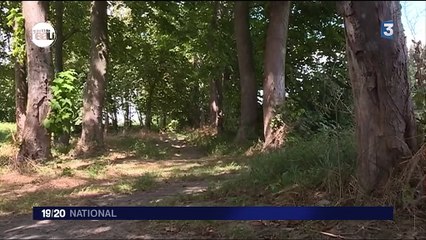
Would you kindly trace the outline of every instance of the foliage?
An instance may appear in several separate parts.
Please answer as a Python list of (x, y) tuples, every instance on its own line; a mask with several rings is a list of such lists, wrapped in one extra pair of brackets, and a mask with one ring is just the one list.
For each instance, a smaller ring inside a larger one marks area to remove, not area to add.
[(51, 89), (53, 97), (51, 101), (51, 111), (44, 123), (47, 128), (55, 134), (69, 133), (74, 130), (74, 126), (80, 124), (81, 121), (80, 110), (82, 104), (81, 99), (81, 95), (82, 91), (78, 83), (77, 73), (73, 70), (72, 70), (57, 73), (55, 78), (52, 82)]
[(25, 48), (25, 35), (24, 22), (24, 18), (19, 8), (13, 8), (9, 10), (9, 14), (7, 17), (7, 25), (12, 28), (13, 28), (12, 41), (12, 56), (15, 57), (18, 62), (22, 64), (25, 60), (26, 55)]
[(3, 74), (0, 74), (0, 122), (11, 122), (15, 121), (15, 105), (14, 90), (13, 71), (13, 67), (10, 65), (4, 65), (0, 64), (0, 72)]
[(288, 96), (283, 115), (285, 123), (292, 125), (297, 125), (300, 134), (309, 136), (326, 126), (350, 126), (352, 122), (352, 95), (347, 74), (343, 20), (336, 12), (334, 2), (313, 1), (315, 2), (300, 1), (302, 2), (294, 2), (290, 18), (286, 63), (286, 89)]

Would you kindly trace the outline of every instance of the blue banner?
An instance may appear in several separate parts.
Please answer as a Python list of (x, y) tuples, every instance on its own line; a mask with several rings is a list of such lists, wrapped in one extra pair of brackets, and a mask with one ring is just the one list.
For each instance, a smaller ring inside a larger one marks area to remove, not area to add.
[(262, 207), (258, 206), (254, 207), (132, 207), (33, 207), (33, 219), (36, 220), (393, 220), (393, 207), (276, 207), (270, 206)]

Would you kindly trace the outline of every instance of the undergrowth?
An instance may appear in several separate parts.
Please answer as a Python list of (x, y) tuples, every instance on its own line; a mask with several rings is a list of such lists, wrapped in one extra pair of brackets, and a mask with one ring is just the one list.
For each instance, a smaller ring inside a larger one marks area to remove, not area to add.
[(186, 134), (186, 139), (192, 144), (205, 151), (208, 155), (213, 156), (222, 156), (226, 155), (231, 156), (236, 156), (242, 154), (253, 144), (249, 142), (244, 145), (234, 143), (235, 134), (228, 133), (224, 133), (220, 135), (215, 135), (211, 133), (211, 130), (202, 129), (198, 130), (192, 131)]
[(254, 193), (265, 190), (274, 193), (296, 184), (303, 187), (331, 192), (342, 191), (344, 187), (349, 185), (353, 175), (356, 163), (356, 151), (354, 139), (354, 134), (352, 130), (346, 130), (338, 132), (324, 132), (316, 134), (310, 139), (305, 140), (301, 139), (288, 142), (286, 146), (278, 151), (260, 154), (251, 158), (248, 163), (249, 167), (247, 171), (241, 174), (240, 177), (225, 184), (223, 190), (230, 193), (235, 189), (248, 189)]

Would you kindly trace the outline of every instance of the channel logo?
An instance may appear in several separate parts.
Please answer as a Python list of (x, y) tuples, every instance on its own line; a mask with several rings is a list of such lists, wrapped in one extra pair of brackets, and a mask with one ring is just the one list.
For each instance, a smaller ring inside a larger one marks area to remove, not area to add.
[(394, 32), (393, 29), (394, 24), (393, 21), (389, 20), (391, 21), (385, 21), (381, 23), (381, 37), (387, 39), (393, 39)]
[(51, 24), (46, 22), (42, 22), (35, 25), (34, 25), (31, 32), (32, 34), (32, 42), (37, 46), (43, 48), (49, 47), (53, 44), (56, 39), (56, 34), (55, 30)]

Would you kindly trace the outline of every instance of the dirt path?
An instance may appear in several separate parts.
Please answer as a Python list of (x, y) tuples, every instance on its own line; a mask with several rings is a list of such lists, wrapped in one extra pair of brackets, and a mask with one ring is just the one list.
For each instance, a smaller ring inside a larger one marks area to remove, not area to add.
[[(150, 231), (146, 227), (147, 222), (139, 221), (49, 221), (33, 221), (31, 215), (23, 215), (10, 218), (0, 218), (0, 237), (8, 239), (36, 239), (40, 238), (63, 239), (89, 238), (106, 239), (139, 238), (145, 239), (148, 238), (159, 238), (168, 237), (159, 232), (145, 233), (141, 233), (141, 230)], [(191, 194), (205, 191), (208, 186), (208, 181), (191, 182), (172, 183), (152, 191), (138, 193), (126, 196), (113, 196), (105, 195), (90, 201), (92, 206), (132, 206), (145, 205), (163, 200), (170, 197), (180, 194)]]
[[(152, 224), (152, 221), (47, 221), (32, 221), (32, 214), (14, 215), (10, 213), (5, 216), (0, 216), (0, 238), (5, 239), (81, 239), (110, 239), (137, 238), (142, 239), (163, 238), (176, 238), (177, 234), (174, 229), (161, 224)], [(140, 206), (154, 204), (180, 195), (201, 193), (205, 191), (209, 185), (209, 181), (204, 179), (198, 180), (191, 179), (187, 181), (183, 180), (162, 182), (153, 189), (146, 191), (137, 191), (131, 194), (121, 194), (111, 193), (99, 194), (85, 199), (86, 206)], [(128, 156), (116, 158), (120, 160), (115, 164), (123, 164), (128, 160), (135, 166), (142, 168), (150, 164), (156, 164), (160, 166), (159, 170), (163, 167), (175, 167), (175, 170), (181, 168), (185, 171), (185, 161), (190, 162), (203, 162), (212, 160), (206, 160), (206, 156), (194, 147), (187, 146), (185, 142), (179, 140), (166, 138), (161, 138), (159, 142), (159, 146), (170, 147), (172, 155), (171, 160), (162, 160), (159, 164), (148, 161), (141, 161), (134, 163), (136, 160)], [(3, 187), (3, 191), (0, 191), (0, 197), (9, 194), (23, 194), (30, 191), (43, 191), (43, 186), (48, 188), (52, 185), (47, 185), (35, 177), (19, 176), (15, 173), (0, 177), (0, 183), (9, 184), (8, 187)], [(64, 177), (55, 179), (56, 183), (65, 181), (65, 186), (72, 186), (80, 184), (82, 180), (78, 181), (69, 177)], [(182, 238), (194, 237), (195, 233), (189, 232), (187, 233), (179, 233)], [(11, 188), (11, 190), (4, 190)]]

